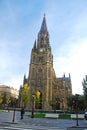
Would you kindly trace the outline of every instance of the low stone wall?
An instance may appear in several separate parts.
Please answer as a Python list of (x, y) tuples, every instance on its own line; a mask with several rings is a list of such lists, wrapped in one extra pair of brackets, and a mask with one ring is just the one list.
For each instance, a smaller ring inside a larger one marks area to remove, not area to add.
[(70, 127), (68, 128), (66, 129), (68, 130), (87, 130), (87, 127)]
[(47, 118), (58, 118), (59, 116), (59, 114), (54, 114), (48, 113), (44, 116)]
[[(45, 117), (48, 118), (59, 118), (59, 115), (61, 114), (57, 114), (55, 113), (56, 114), (50, 113), (46, 113)], [(78, 114), (78, 119), (84, 119), (84, 114)], [(71, 120), (72, 119), (76, 119), (76, 114), (70, 114)], [(68, 115), (69, 115), (69, 114), (65, 114)]]
[[(80, 119), (84, 119), (84, 114), (78, 114), (78, 118)], [(76, 118), (76, 114), (71, 114), (71, 119), (72, 119)]]

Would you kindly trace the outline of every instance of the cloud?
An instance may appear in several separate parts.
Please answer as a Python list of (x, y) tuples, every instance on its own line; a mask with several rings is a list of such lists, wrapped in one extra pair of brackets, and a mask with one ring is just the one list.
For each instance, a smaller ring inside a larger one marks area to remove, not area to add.
[[(6, 84), (7, 85), (13, 87), (19, 90), (20, 86), (23, 85), (23, 80), (22, 76), (15, 76), (17, 77), (13, 76), (15, 77), (9, 78), (11, 79), (7, 81)], [(11, 86), (11, 85), (12, 85), (13, 86)]]
[[(83, 79), (87, 73), (86, 66), (87, 68), (87, 63), (86, 59), (87, 53), (86, 48), (87, 50), (87, 38), (85, 39), (84, 39), (76, 41), (76, 47), (75, 45), (71, 47), (73, 48), (69, 49), (71, 48), (66, 48), (67, 50), (67, 54), (62, 56), (54, 57), (54, 65), (55, 71), (58, 77), (62, 76), (65, 72), (66, 76), (68, 76), (69, 72), (71, 75), (72, 85), (73, 93), (77, 93), (75, 92), (82, 94), (83, 91), (82, 82)], [(61, 56), (62, 54), (63, 49), (61, 52)]]

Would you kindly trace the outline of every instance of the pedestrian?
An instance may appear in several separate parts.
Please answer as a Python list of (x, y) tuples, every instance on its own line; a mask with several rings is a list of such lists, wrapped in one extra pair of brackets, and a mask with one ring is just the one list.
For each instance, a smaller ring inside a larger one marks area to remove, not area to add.
[(23, 119), (23, 116), (25, 112), (24, 113), (24, 108), (22, 106), (21, 111), (21, 119)]

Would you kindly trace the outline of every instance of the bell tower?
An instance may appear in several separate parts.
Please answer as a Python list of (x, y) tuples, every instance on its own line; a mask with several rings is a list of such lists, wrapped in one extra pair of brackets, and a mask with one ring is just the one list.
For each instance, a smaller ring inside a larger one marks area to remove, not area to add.
[(51, 109), (51, 105), (50, 107), (49, 103), (52, 99), (52, 89), (53, 81), (53, 77), (55, 77), (55, 75), (53, 67), (53, 56), (51, 50), (51, 48), (49, 40), (49, 34), (47, 28), (46, 19), (45, 15), (44, 15), (42, 23), (40, 30), (38, 34), (37, 41), (35, 39), (34, 45), (31, 52), (31, 56), (29, 69), (28, 82), (28, 83), (30, 87), (30, 93), (33, 94), (33, 93), (35, 94), (39, 91), (41, 96), (40, 103), (40, 108), (44, 110)]

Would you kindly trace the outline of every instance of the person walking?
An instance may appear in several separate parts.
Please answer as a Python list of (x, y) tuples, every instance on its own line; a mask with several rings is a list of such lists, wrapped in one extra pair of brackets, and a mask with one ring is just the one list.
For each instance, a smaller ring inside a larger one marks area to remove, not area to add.
[(21, 111), (21, 118), (22, 120), (24, 115), (25, 111), (24, 113), (24, 108), (22, 106)]

